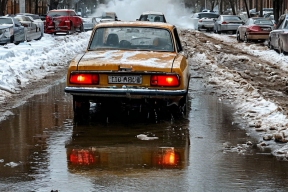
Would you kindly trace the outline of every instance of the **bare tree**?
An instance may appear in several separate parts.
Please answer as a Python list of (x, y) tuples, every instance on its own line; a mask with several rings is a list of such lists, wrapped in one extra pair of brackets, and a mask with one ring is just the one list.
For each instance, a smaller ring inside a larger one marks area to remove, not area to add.
[(5, 10), (7, 5), (8, 0), (0, 0), (0, 16), (3, 16), (5, 14)]
[(246, 0), (243, 0), (245, 5), (246, 10), (248, 18), (250, 18), (250, 14), (247, 2)]
[(274, 18), (276, 22), (277, 23), (279, 19), (279, 17), (280, 17), (282, 13), (281, 12), (283, 4), (283, 0), (273, 0), (273, 10)]
[(59, 2), (58, 0), (50, 0), (49, 9), (50, 10), (57, 9)]

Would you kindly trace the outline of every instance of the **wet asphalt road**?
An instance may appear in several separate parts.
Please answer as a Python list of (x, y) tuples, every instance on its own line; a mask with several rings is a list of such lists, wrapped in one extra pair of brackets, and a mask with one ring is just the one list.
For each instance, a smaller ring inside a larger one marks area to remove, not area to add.
[[(63, 92), (65, 84), (63, 80), (56, 86), (50, 89), (48, 93), (34, 96), (25, 104), (11, 110), (14, 114), (0, 124), (0, 191), (98, 191), (288, 191), (288, 162), (279, 161), (269, 154), (269, 151), (262, 151), (253, 145), (242, 145), (249, 141), (253, 142), (253, 138), (249, 137), (232, 119), (232, 107), (212, 95), (207, 94), (201, 87), (201, 79), (191, 79), (189, 119), (175, 119), (167, 118), (154, 122), (141, 119), (137, 121), (137, 115), (125, 120), (116, 118), (107, 124), (97, 116), (97, 112), (93, 111), (90, 120), (86, 122), (74, 123), (72, 109), (72, 97)], [(159, 138), (152, 140), (141, 140), (136, 137), (141, 134)], [(115, 113), (117, 118), (117, 109), (112, 109)]]

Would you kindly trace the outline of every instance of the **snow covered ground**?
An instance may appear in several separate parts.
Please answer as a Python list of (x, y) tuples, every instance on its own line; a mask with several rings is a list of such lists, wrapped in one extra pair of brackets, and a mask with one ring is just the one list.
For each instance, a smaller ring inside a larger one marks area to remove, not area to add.
[[(22, 43), (18, 45), (10, 44), (0, 47), (0, 103), (5, 101), (5, 98), (24, 89), (27, 84), (40, 79), (60, 68), (67, 67), (67, 63), (78, 53), (83, 52), (86, 48), (91, 33), (89, 31), (73, 35), (63, 36), (54, 36), (45, 34), (43, 38), (39, 41), (34, 41)], [(250, 89), (244, 88), (240, 90), (230, 73), (225, 72), (214, 64), (215, 75), (208, 81), (217, 81), (219, 84), (224, 83), (229, 91), (239, 95), (236, 96), (235, 105), (237, 111), (235, 115), (245, 119), (256, 128), (259, 123), (264, 131), (259, 133), (263, 138), (279, 136), (285, 138), (288, 133), (287, 127), (288, 125), (288, 118), (282, 112), (275, 103), (266, 100), (260, 95), (256, 91), (249, 93)], [(226, 42), (234, 43), (234, 46), (248, 52), (274, 64), (281, 67), (282, 70), (288, 71), (288, 56), (280, 55), (276, 52), (268, 49), (264, 46), (260, 47), (252, 44), (248, 46), (242, 43), (237, 43), (235, 38), (231, 38), (226, 35), (210, 34), (209, 35)], [(159, 4), (163, 3), (164, 7), (159, 5), (159, 10), (165, 13), (167, 20), (181, 28), (187, 28), (191, 27), (186, 23), (187, 19), (182, 19), (191, 13), (183, 12), (179, 13), (178, 7), (172, 6), (165, 0), (160, 0), (156, 2)], [(99, 13), (105, 10), (117, 12), (119, 19), (124, 20), (135, 20), (140, 15), (142, 11), (151, 10), (156, 10), (145, 6), (139, 6), (140, 0), (134, 0), (130, 7), (135, 6), (140, 8), (136, 12), (130, 13), (129, 19), (125, 12), (117, 11), (126, 4), (128, 0), (123, 0), (108, 6), (104, 6), (96, 13)], [(270, 147), (274, 149), (273, 154), (288, 159), (288, 145), (282, 146), (278, 145), (274, 142), (270, 142)], [(198, 53), (194, 55), (193, 61), (200, 65), (204, 64), (203, 60), (207, 60), (206, 55)], [(151, 5), (153, 1), (149, 0), (145, 5)], [(249, 115), (243, 116), (243, 114), (249, 114), (253, 111), (253, 116)], [(179, 14), (178, 20), (174, 16)], [(0, 121), (4, 119), (4, 117), (0, 117)], [(153, 5), (154, 8), (158, 6)]]
[(67, 63), (78, 53), (82, 52), (86, 49), (91, 32), (85, 32), (76, 35), (62, 36), (58, 36), (54, 37), (51, 35), (44, 34), (44, 36), (41, 40), (21, 43), (19, 45), (9, 44), (0, 47), (0, 103), (5, 102), (5, 98), (20, 91), (30, 83), (41, 79), (50, 73), (54, 73), (59, 68), (67, 67)]

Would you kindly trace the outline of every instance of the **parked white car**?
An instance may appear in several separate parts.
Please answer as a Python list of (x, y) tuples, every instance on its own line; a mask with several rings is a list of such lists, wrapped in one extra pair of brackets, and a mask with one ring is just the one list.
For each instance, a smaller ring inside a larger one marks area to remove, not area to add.
[(20, 13), (16, 14), (16, 16), (18, 15), (22, 15), (27, 16), (32, 20), (33, 20), (33, 21), (40, 29), (41, 33), (41, 37), (43, 37), (44, 33), (44, 22), (39, 15), (35, 14), (27, 13)]

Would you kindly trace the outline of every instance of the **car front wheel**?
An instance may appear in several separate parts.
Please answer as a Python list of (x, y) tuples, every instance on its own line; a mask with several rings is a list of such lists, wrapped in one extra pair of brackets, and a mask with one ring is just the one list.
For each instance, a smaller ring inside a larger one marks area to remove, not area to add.
[(238, 42), (242, 42), (241, 41), (240, 35), (239, 30), (236, 34), (236, 38)]
[(286, 53), (283, 49), (283, 41), (279, 40), (279, 45), (278, 43), (279, 47), (278, 45), (278, 50), (281, 55), (282, 52), (285, 56)]

